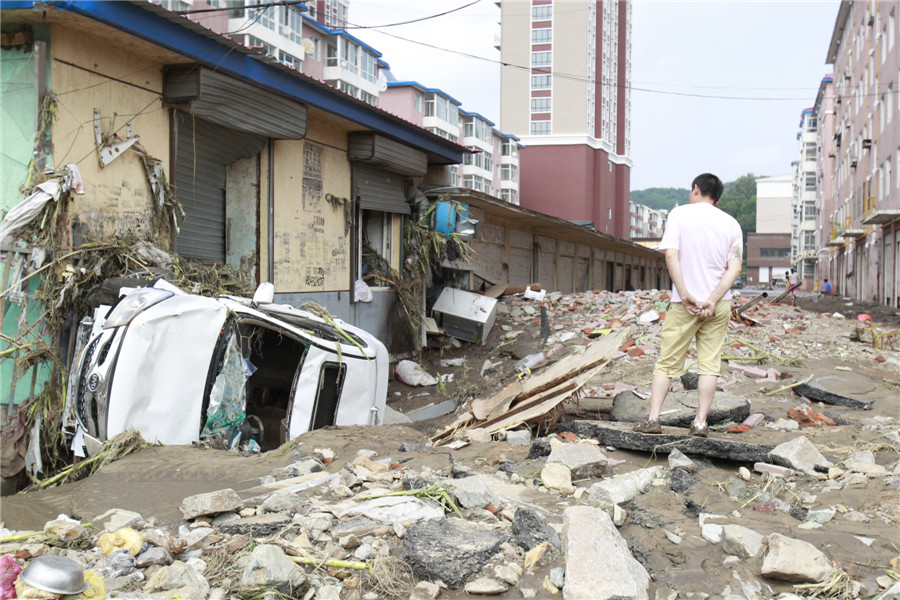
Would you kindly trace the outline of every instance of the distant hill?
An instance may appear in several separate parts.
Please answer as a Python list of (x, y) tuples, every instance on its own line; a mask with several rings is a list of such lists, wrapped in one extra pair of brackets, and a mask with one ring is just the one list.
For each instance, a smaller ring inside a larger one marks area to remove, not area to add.
[(677, 204), (687, 204), (690, 193), (688, 189), (680, 188), (650, 188), (643, 190), (632, 190), (630, 194), (631, 201), (648, 207), (655, 210), (671, 210)]

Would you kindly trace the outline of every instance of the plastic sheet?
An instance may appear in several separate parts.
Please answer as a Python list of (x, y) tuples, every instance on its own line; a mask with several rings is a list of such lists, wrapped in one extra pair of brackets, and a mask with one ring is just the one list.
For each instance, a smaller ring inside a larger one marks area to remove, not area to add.
[(14, 585), (19, 573), (22, 569), (10, 555), (3, 555), (0, 559), (0, 598), (16, 598), (16, 590)]
[(240, 427), (246, 417), (246, 381), (255, 368), (251, 369), (252, 365), (241, 356), (236, 334), (232, 334), (227, 346), (222, 366), (211, 391), (207, 420), (200, 437), (204, 439), (216, 436), (229, 443), (240, 436)]

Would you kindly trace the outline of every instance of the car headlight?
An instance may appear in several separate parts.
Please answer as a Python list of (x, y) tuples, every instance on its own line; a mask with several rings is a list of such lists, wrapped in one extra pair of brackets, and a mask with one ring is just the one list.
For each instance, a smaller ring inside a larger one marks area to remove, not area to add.
[(135, 316), (144, 310), (174, 295), (171, 291), (154, 288), (140, 288), (121, 298), (113, 308), (103, 325), (104, 330), (105, 329), (126, 325), (131, 322)]

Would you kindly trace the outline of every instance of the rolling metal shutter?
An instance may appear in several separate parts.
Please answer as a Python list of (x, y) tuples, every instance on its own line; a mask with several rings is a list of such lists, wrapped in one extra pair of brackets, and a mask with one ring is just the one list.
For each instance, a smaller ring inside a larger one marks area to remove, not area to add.
[(404, 176), (392, 172), (358, 163), (354, 163), (354, 184), (361, 209), (398, 213), (407, 215), (411, 213), (411, 208), (404, 195)]
[(263, 137), (224, 128), (181, 111), (175, 111), (176, 147), (174, 161), (174, 182), (176, 195), (186, 213), (176, 240), (177, 252), (183, 256), (225, 262), (225, 197), (226, 167), (236, 160), (258, 154), (266, 141)]

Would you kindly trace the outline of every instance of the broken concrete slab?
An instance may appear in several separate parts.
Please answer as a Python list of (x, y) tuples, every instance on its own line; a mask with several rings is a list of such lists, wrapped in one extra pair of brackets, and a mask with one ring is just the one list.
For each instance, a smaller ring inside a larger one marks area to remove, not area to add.
[(579, 420), (563, 425), (561, 429), (575, 433), (583, 437), (596, 437), (601, 445), (624, 449), (648, 452), (668, 453), (676, 447), (683, 452), (696, 456), (705, 456), (745, 462), (768, 462), (770, 452), (773, 446), (736, 442), (733, 437), (723, 438), (712, 436), (704, 438), (689, 435), (686, 429), (663, 428), (663, 434), (644, 434), (633, 431), (633, 425), (629, 423), (617, 423)]
[(722, 537), (723, 550), (729, 554), (743, 558), (752, 558), (758, 555), (764, 545), (765, 538), (760, 534), (748, 528), (739, 525), (731, 524), (727, 524), (723, 526)]
[(874, 384), (867, 378), (861, 375), (851, 374), (842, 374), (840, 375), (827, 375), (816, 377), (807, 384), (797, 386), (793, 389), (796, 393), (814, 401), (857, 409), (866, 410), (871, 410), (872, 402), (866, 402), (853, 398), (852, 395), (861, 395), (875, 390)]
[(219, 530), (230, 535), (248, 535), (258, 538), (264, 538), (274, 534), (282, 530), (291, 524), (291, 516), (285, 513), (270, 513), (262, 515), (243, 518), (236, 520), (230, 521), (219, 526)]
[(448, 484), (459, 505), (465, 508), (481, 508), (490, 505), (498, 506), (500, 502), (496, 495), (490, 489), (482, 477), (478, 475), (449, 480)]
[(572, 484), (572, 472), (567, 466), (561, 463), (547, 463), (541, 471), (541, 481), (542, 485), (551, 490), (559, 493), (563, 495), (570, 495), (574, 493), (574, 488)]
[[(698, 405), (696, 392), (670, 392), (667, 396), (661, 412), (660, 420), (663, 425), (682, 427), (689, 427), (696, 414)], [(750, 405), (746, 398), (726, 392), (717, 392), (715, 399), (707, 420), (711, 424), (729, 421), (740, 423), (750, 415)], [(650, 408), (649, 400), (629, 391), (616, 395), (610, 416), (613, 421), (624, 422), (638, 422), (646, 418)]]
[(212, 515), (224, 512), (232, 512), (238, 509), (242, 506), (242, 501), (238, 494), (231, 488), (208, 493), (191, 496), (184, 499), (180, 505), (180, 509), (185, 520), (189, 520), (202, 516)]
[(451, 589), (456, 589), (472, 575), (480, 571), (508, 538), (501, 532), (488, 529), (484, 526), (459, 519), (448, 519), (442, 518), (418, 521), (409, 527), (403, 540), (403, 546), (401, 559), (409, 565), (416, 577), (432, 581), (441, 580)]
[(248, 587), (273, 587), (283, 593), (302, 594), (306, 585), (306, 578), (303, 571), (289, 558), (279, 546), (268, 544), (260, 544), (254, 548), (241, 576), (241, 585)]
[(564, 521), (563, 532), (566, 559), (563, 595), (566, 600), (606, 600), (610, 599), (625, 600), (647, 600), (650, 578), (645, 568), (632, 556), (627, 544), (606, 512), (596, 508), (580, 506), (566, 508), (563, 514)]

